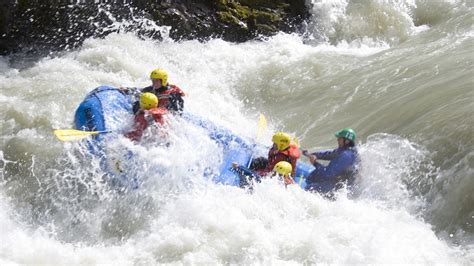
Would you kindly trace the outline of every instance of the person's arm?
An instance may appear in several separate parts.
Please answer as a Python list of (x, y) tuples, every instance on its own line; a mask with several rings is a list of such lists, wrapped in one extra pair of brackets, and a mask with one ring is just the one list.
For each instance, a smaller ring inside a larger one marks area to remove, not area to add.
[(234, 171), (238, 174), (242, 176), (247, 176), (252, 177), (258, 182), (260, 182), (261, 178), (259, 175), (248, 168), (241, 165), (239, 165), (236, 163), (232, 163), (232, 171)]
[(318, 152), (310, 153), (313, 155), (317, 157), (317, 159), (326, 160), (332, 160), (336, 158), (339, 154), (340, 153), (337, 148), (332, 150), (327, 150)]
[(353, 159), (348, 152), (344, 152), (332, 160), (330, 162), (327, 166), (325, 166), (317, 162), (312, 165), (315, 167), (315, 175), (318, 180), (313, 180), (313, 182), (320, 180), (329, 180), (334, 179), (343, 174), (353, 163)]

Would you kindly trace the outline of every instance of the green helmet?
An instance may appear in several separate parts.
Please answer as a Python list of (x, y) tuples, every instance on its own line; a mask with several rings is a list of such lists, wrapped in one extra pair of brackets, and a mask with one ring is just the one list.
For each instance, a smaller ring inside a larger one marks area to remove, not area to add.
[(344, 138), (349, 140), (355, 143), (356, 137), (357, 137), (356, 133), (353, 129), (349, 128), (345, 128), (335, 133), (335, 136), (338, 138)]

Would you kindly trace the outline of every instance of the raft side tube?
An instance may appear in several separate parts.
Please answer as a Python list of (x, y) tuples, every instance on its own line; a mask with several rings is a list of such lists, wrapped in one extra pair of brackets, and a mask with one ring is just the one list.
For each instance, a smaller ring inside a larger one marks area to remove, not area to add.
[[(85, 98), (76, 110), (74, 122), (76, 129), (90, 131), (106, 131), (119, 132), (125, 130), (129, 124), (130, 116), (133, 115), (131, 97), (123, 93), (116, 88), (108, 86), (100, 86), (91, 91)], [(103, 134), (99, 134), (95, 136), (97, 140), (101, 140)]]
[[(109, 86), (100, 86), (90, 92), (76, 110), (75, 115), (75, 128), (80, 130), (95, 131), (111, 131), (119, 134), (124, 132), (128, 128), (131, 121), (133, 121), (132, 98), (116, 88)], [(226, 128), (220, 127), (208, 120), (189, 113), (183, 113), (182, 117), (189, 122), (206, 130), (210, 138), (215, 141), (223, 147), (223, 158), (219, 168), (219, 174), (213, 176), (212, 179), (216, 183), (235, 186), (239, 186), (240, 181), (239, 177), (235, 172), (230, 170), (233, 162), (244, 166), (248, 166), (252, 156), (261, 151), (268, 150), (268, 148), (262, 145), (258, 145), (250, 141), (238, 136)], [(91, 142), (90, 149), (91, 153), (96, 154), (102, 161), (104, 166), (104, 170), (109, 172), (113, 175), (112, 166), (105, 166), (107, 161), (107, 156), (100, 142), (106, 134), (98, 134)], [(298, 161), (295, 180), (303, 189), (306, 185), (305, 179), (311, 172), (314, 168), (311, 165)]]

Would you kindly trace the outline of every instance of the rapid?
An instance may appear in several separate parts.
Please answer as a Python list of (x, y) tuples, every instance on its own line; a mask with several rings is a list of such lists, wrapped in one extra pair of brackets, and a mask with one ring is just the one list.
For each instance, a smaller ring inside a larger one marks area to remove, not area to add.
[[(300, 264), (304, 263), (363, 264), (397, 263), (470, 265), (474, 263), (474, 53), (473, 7), (471, 1), (381, 1), (322, 1), (312, 0), (314, 14), (303, 36), (282, 33), (264, 40), (235, 44), (216, 39), (205, 42), (164, 40), (160, 42), (140, 38), (130, 31), (89, 39), (78, 49), (31, 60), (17, 56), (0, 57), (0, 264), (137, 264), (180, 263), (184, 264), (255, 263)], [(60, 142), (53, 134), (53, 129), (72, 128), (75, 109), (90, 90), (100, 85), (144, 87), (149, 85), (149, 71), (158, 67), (167, 69), (171, 82), (186, 91), (185, 110), (204, 117), (248, 139), (255, 139), (259, 112), (266, 115), (269, 125), (262, 142), (269, 145), (272, 133), (281, 129), (297, 136), (302, 147), (311, 150), (336, 147), (334, 132), (347, 126), (357, 130), (362, 165), (360, 190), (353, 199), (344, 190), (333, 201), (291, 185), (286, 189), (274, 180), (263, 181), (251, 194), (239, 188), (214, 184), (203, 176), (203, 170), (217, 167), (222, 157), (221, 148), (207, 137), (206, 133), (178, 118), (171, 121), (168, 135), (171, 145), (161, 145), (151, 137), (135, 144), (121, 136), (108, 144), (120, 157), (124, 150), (134, 151), (135, 159), (125, 164), (145, 183), (138, 189), (124, 194), (105, 185), (99, 163), (80, 142)], [(157, 25), (165, 34), (169, 28)]]

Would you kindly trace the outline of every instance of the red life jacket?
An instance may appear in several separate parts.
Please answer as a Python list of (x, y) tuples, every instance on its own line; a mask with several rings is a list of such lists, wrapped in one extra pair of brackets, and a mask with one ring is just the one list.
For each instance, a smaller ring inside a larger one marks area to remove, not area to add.
[[(170, 84), (166, 87), (167, 89), (162, 92), (158, 93), (161, 95), (169, 95), (174, 93), (178, 94), (182, 96), (185, 96), (185, 94), (178, 86), (171, 84)], [(166, 108), (168, 107), (169, 99), (166, 97), (159, 97), (159, 100), (158, 107)]]
[(300, 156), (300, 152), (299, 151), (298, 146), (292, 143), (286, 150), (280, 151), (277, 149), (275, 145), (269, 150), (268, 157), (268, 163), (266, 168), (262, 170), (258, 171), (257, 171), (259, 175), (265, 175), (271, 172), (276, 164), (281, 161), (285, 161), (289, 162), (292, 166), (292, 176), (295, 176), (296, 170), (296, 163)]
[(168, 111), (164, 108), (154, 108), (147, 110), (141, 110), (136, 114), (135, 119), (134, 129), (125, 135), (130, 139), (136, 141), (140, 140), (144, 130), (148, 127), (150, 123), (154, 121), (161, 125), (165, 124), (164, 116)]

